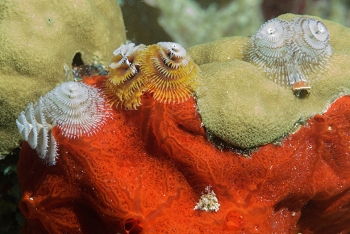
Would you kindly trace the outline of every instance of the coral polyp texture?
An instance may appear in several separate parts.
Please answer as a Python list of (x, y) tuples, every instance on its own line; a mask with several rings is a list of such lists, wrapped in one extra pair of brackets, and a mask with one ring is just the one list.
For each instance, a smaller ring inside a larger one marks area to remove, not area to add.
[[(293, 94), (292, 90), (281, 85), (268, 78), (266, 72), (258, 64), (245, 60), (251, 44), (251, 39), (240, 37), (225, 38), (212, 42), (188, 48), (188, 52), (193, 60), (198, 64), (201, 70), (198, 81), (199, 86), (196, 90), (197, 104), (204, 125), (210, 135), (226, 144), (240, 148), (252, 148), (273, 142), (277, 143), (285, 136), (293, 132), (309, 118), (317, 113), (322, 114), (335, 99), (350, 93), (350, 59), (350, 44), (347, 39), (350, 35), (349, 29), (333, 22), (310, 16), (299, 16), (289, 14), (278, 17), (282, 24), (286, 22), (300, 21), (300, 25), (305, 21), (323, 30), (322, 24), (327, 28), (330, 36), (329, 42), (332, 49), (332, 55), (328, 58), (329, 47), (325, 46), (325, 58), (317, 58), (320, 65), (320, 70), (310, 71), (311, 76), (305, 76), (311, 79), (312, 93), (304, 98), (300, 98)], [(304, 64), (304, 67), (297, 66), (295, 72), (301, 71), (307, 74), (308, 69), (317, 68), (314, 66)], [(311, 60), (310, 64), (316, 60), (307, 55), (304, 48), (299, 48), (300, 56), (305, 56), (307, 60)], [(328, 68), (322, 68), (321, 61), (327, 61)], [(327, 37), (321, 36), (321, 40)]]
[(194, 63), (180, 44), (172, 42), (158, 42), (160, 43), (148, 46), (140, 45), (137, 46), (133, 43), (123, 45), (113, 52), (115, 56), (110, 65), (110, 72), (109, 77), (105, 82), (104, 91), (109, 100), (112, 105), (119, 106), (126, 109), (137, 109), (141, 104), (141, 95), (145, 92), (152, 93), (154, 97), (157, 101), (167, 103), (176, 102), (180, 103), (186, 101), (193, 93), (199, 71), (198, 66)]
[(97, 63), (107, 66), (112, 57), (111, 51), (124, 43), (126, 39), (123, 19), (117, 0), (82, 0), (78, 1), (66, 0), (59, 1), (47, 0), (1, 0), (0, 5), (0, 107), (1, 108), (0, 117), (1, 126), (0, 131), (0, 158), (18, 146), (22, 140), (13, 121), (29, 102), (34, 102), (43, 95), (62, 82), (74, 79), (70, 74), (72, 70), (72, 63), (82, 63), (86, 65)]
[[(53, 128), (52, 133), (59, 145), (60, 158), (54, 167), (48, 167), (42, 164), (36, 153), (27, 143), (23, 144), (18, 165), (18, 175), (21, 192), (19, 207), (26, 218), (23, 233), (119, 233), (123, 234), (152, 233), (167, 233), (171, 234), (186, 233), (208, 233), (212, 234), (237, 233), (350, 233), (350, 97), (346, 96), (334, 101), (323, 115), (317, 114), (312, 118), (294, 134), (287, 137), (280, 145), (270, 144), (260, 147), (248, 158), (232, 150), (220, 149), (208, 141), (200, 117), (197, 112), (195, 100), (191, 98), (180, 104), (167, 104), (156, 101), (152, 96), (146, 94), (141, 97), (142, 105), (135, 111), (113, 108), (112, 116), (96, 135), (67, 140), (59, 128)], [(85, 80), (91, 84), (102, 85), (106, 77), (92, 77)]]
[(332, 53), (330, 42), (330, 34), (326, 27), (321, 21), (306, 17), (298, 17), (290, 21), (279, 19), (272, 19), (267, 22), (251, 37), (250, 44), (247, 54), (247, 60), (256, 64), (264, 70), (269, 77), (279, 84), (284, 85), (292, 85), (292, 88), (298, 96), (300, 90), (306, 90), (310, 89), (308, 82), (313, 78), (322, 75), (326, 66), (328, 60)]
[(63, 136), (67, 138), (79, 138), (83, 136), (89, 137), (97, 132), (110, 116), (110, 108), (106, 105), (103, 97), (98, 89), (83, 83), (77, 82), (66, 82), (51, 91), (43, 97), (40, 97), (38, 103), (28, 105), (25, 111), (22, 111), (16, 121), (18, 129), (20, 133), (32, 148), (36, 150), (40, 158), (44, 159), (48, 165), (54, 165), (58, 156), (57, 153), (57, 144), (53, 136), (51, 131), (53, 127), (57, 126), (60, 130)]

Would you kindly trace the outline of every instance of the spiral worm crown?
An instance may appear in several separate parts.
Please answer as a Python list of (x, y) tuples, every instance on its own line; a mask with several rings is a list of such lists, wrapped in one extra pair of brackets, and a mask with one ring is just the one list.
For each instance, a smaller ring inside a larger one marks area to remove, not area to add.
[(83, 135), (90, 136), (98, 131), (105, 122), (109, 113), (109, 111), (105, 105), (105, 102), (98, 89), (82, 83), (74, 82), (66, 82), (52, 90), (45, 96), (43, 100), (45, 107), (45, 114), (51, 118), (54, 124), (58, 126), (65, 137), (76, 138), (83, 136)]
[(28, 143), (31, 148), (36, 150), (38, 156), (42, 159), (49, 165), (54, 165), (58, 156), (57, 152), (58, 146), (56, 141), (52, 135), (51, 129), (53, 128), (52, 122), (49, 117), (45, 116), (44, 111), (45, 107), (43, 103), (43, 99), (41, 96), (37, 104), (29, 103), (25, 110), (21, 112), (19, 116), (16, 121), (19, 132)]
[(277, 19), (272, 19), (267, 22), (251, 37), (249, 50), (247, 50), (247, 61), (253, 62), (263, 69), (266, 74), (277, 83), (283, 85), (292, 85), (293, 91), (296, 86), (306, 89), (310, 88), (307, 84), (311, 78), (323, 72), (326, 66), (327, 61), (332, 53), (329, 33), (325, 25), (321, 22), (311, 18), (299, 17), (291, 21)]
[(332, 52), (329, 40), (329, 33), (325, 26), (322, 22), (313, 19), (307, 18), (299, 18), (295, 20), (295, 38), (293, 41), (293, 51), (295, 51), (295, 59), (298, 66), (302, 67), (302, 71), (306, 76), (310, 74), (313, 70), (318, 71), (322, 71), (324, 68)]
[(104, 99), (97, 88), (92, 87), (83, 83), (73, 82), (66, 82), (51, 91), (43, 97), (40, 97), (39, 101), (34, 104), (30, 103), (25, 110), (21, 112), (16, 122), (19, 131), (31, 147), (36, 150), (39, 156), (49, 165), (54, 165), (58, 156), (58, 145), (52, 134), (52, 128), (56, 126), (59, 128), (63, 136), (70, 138), (78, 138), (84, 136), (90, 136), (98, 131), (101, 127), (111, 115), (109, 107), (106, 106)]
[(175, 102), (180, 103), (188, 99), (192, 94), (195, 84), (195, 80), (199, 71), (198, 67), (187, 54), (186, 51), (180, 44), (172, 42), (160, 42), (156, 44), (148, 46), (141, 45), (137, 46), (133, 43), (120, 46), (114, 53), (114, 57), (110, 66), (111, 70), (107, 80), (104, 85), (104, 91), (109, 100), (112, 105), (120, 106), (126, 109), (136, 109), (141, 103), (141, 97), (144, 92), (148, 92), (153, 93), (153, 98), (160, 102), (168, 103)]
[(263, 68), (276, 83), (284, 84), (289, 84), (288, 80), (288, 76), (287, 69), (280, 64), (286, 64), (291, 57), (289, 50), (285, 45), (289, 44), (291, 40), (290, 25), (288, 21), (277, 19), (272, 19), (265, 23), (251, 38), (251, 46), (248, 51), (248, 60), (258, 65)]
[(111, 69), (107, 79), (104, 85), (104, 92), (108, 98), (108, 102), (112, 105), (123, 107), (126, 109), (136, 109), (141, 103), (141, 96), (145, 88), (146, 78), (143, 74), (140, 69), (140, 53), (146, 48), (142, 44), (137, 46), (133, 43), (128, 43), (130, 44), (123, 45), (113, 52), (114, 57), (110, 66)]
[(150, 46), (145, 51), (141, 59), (141, 68), (146, 75), (148, 80), (146, 87), (149, 92), (153, 93), (153, 96), (157, 101), (167, 103), (181, 103), (188, 99), (191, 95), (196, 84), (196, 79), (199, 72), (199, 68), (186, 53), (186, 51), (180, 44), (172, 42), (161, 42)]

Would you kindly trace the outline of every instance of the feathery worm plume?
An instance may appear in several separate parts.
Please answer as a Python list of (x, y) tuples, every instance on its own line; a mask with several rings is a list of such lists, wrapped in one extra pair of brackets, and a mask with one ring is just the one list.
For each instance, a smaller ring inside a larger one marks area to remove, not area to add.
[(315, 19), (303, 17), (299, 17), (291, 21), (277, 19), (272, 19), (266, 22), (251, 38), (251, 43), (246, 56), (247, 61), (253, 62), (263, 69), (268, 76), (277, 83), (283, 85), (290, 85), (297, 96), (303, 91), (307, 91), (311, 88), (308, 84), (310, 79), (323, 72), (327, 62), (332, 53), (332, 51), (329, 40), (330, 40), (329, 32), (323, 23)]
[(126, 109), (136, 109), (141, 103), (141, 95), (145, 92), (152, 92), (155, 100), (166, 103), (175, 102), (180, 103), (186, 100), (191, 96), (199, 70), (198, 66), (194, 63), (186, 53), (186, 51), (180, 44), (172, 42), (158, 42), (160, 43), (148, 46), (141, 45), (137, 46), (133, 43), (123, 45), (114, 51), (114, 57), (110, 66), (110, 73), (104, 85), (104, 92), (112, 105), (120, 106)]
[(108, 98), (108, 102), (112, 105), (123, 107), (126, 109), (136, 109), (141, 103), (141, 96), (145, 89), (146, 77), (142, 74), (140, 70), (139, 59), (139, 53), (146, 47), (143, 45), (137, 45), (136, 47), (134, 43), (128, 43), (130, 44), (123, 45), (113, 52), (115, 56), (110, 65), (110, 72), (106, 81), (104, 85), (104, 92)]
[(20, 114), (16, 121), (18, 129), (20, 133), (28, 143), (48, 165), (54, 165), (58, 156), (58, 145), (52, 134), (52, 128), (56, 126), (59, 128), (63, 136), (70, 138), (78, 138), (84, 136), (90, 136), (98, 131), (110, 115), (110, 111), (98, 89), (80, 82), (66, 82), (57, 87), (44, 96), (40, 98), (38, 102), (34, 104), (30, 103)]
[(147, 90), (152, 93), (154, 98), (158, 101), (166, 103), (176, 102), (179, 103), (186, 101), (191, 95), (196, 84), (196, 79), (199, 72), (199, 68), (186, 53), (186, 51), (180, 44), (172, 42), (160, 42), (157, 44), (148, 46), (140, 60), (141, 60), (141, 69), (146, 75), (148, 79)]

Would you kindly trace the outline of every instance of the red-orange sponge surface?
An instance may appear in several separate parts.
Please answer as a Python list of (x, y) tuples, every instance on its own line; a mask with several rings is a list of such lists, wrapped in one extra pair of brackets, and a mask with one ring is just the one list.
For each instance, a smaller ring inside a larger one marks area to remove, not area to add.
[[(311, 119), (296, 133), (283, 140), (282, 145), (268, 145), (261, 147), (248, 158), (229, 150), (220, 150), (207, 141), (193, 98), (179, 105), (157, 103), (150, 95), (144, 94), (139, 110), (133, 111), (114, 109), (113, 116), (96, 135), (73, 140), (65, 138), (56, 127), (52, 131), (59, 145), (59, 157), (55, 166), (46, 166), (28, 145), (24, 142), (18, 165), (18, 173), (22, 196), (19, 206), (27, 220), (24, 228), (23, 233), (188, 233), (298, 233), (350, 233), (350, 97), (345, 96), (333, 103), (324, 115), (317, 115)], [(207, 212), (194, 209), (207, 185), (211, 185), (220, 203), (219, 212)], [(94, 77), (85, 82), (100, 85), (105, 77)]]

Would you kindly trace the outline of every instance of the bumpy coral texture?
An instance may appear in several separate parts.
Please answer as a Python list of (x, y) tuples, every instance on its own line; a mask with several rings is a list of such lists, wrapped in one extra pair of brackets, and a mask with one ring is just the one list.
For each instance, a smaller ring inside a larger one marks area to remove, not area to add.
[[(244, 54), (249, 48), (249, 38), (237, 37), (224, 38), (213, 42), (200, 45), (189, 48), (188, 52), (195, 63), (199, 65), (201, 72), (198, 80), (199, 84), (196, 93), (198, 108), (206, 129), (225, 142), (240, 148), (250, 148), (260, 146), (275, 141), (295, 130), (295, 126), (311, 117), (316, 113), (323, 114), (328, 105), (341, 95), (350, 94), (350, 44), (348, 39), (350, 35), (350, 29), (333, 22), (314, 17), (306, 16), (300, 19), (310, 18), (321, 21), (329, 31), (332, 54), (325, 65), (325, 69), (316, 69), (311, 73), (317, 77), (312, 79), (310, 95), (305, 98), (296, 98), (291, 89), (274, 83), (258, 65), (244, 60)], [(300, 17), (288, 13), (277, 18), (291, 21)], [(311, 57), (306, 54), (302, 55), (307, 49), (303, 47), (302, 52), (297, 56)], [(309, 68), (303, 67), (304, 73), (308, 73)], [(311, 50), (315, 52), (319, 50)]]
[(120, 46), (126, 39), (123, 19), (118, 3), (114, 0), (62, 0), (58, 1), (50, 0), (1, 0), (0, 5), (0, 105), (1, 110), (0, 115), (0, 156), (5, 155), (21, 142), (21, 137), (17, 132), (14, 120), (23, 108), (30, 102), (36, 101), (39, 97), (61, 83), (73, 79), (67, 76), (72, 67), (73, 58), (79, 53), (84, 64), (93, 64), (95, 61), (107, 66), (112, 57), (111, 51)]
[[(27, 220), (23, 233), (30, 233), (124, 233), (298, 233), (346, 233), (350, 232), (350, 126), (350, 97), (345, 96), (333, 103), (324, 115), (316, 115), (296, 133), (285, 139), (280, 146), (271, 144), (261, 147), (248, 158), (229, 150), (220, 150), (207, 141), (193, 98), (181, 104), (167, 104), (156, 102), (147, 93), (142, 96), (142, 104), (137, 111), (127, 111), (120, 109), (113, 109), (113, 119), (108, 120), (97, 135), (79, 139), (66, 139), (57, 127), (52, 129), (53, 133), (60, 146), (60, 157), (54, 167), (48, 167), (41, 162), (34, 150), (24, 143), (18, 165), (18, 172), (22, 195), (19, 206)], [(194, 209), (204, 190), (210, 184), (221, 206), (217, 212), (207, 212)], [(101, 84), (106, 77), (95, 77), (87, 82)]]

